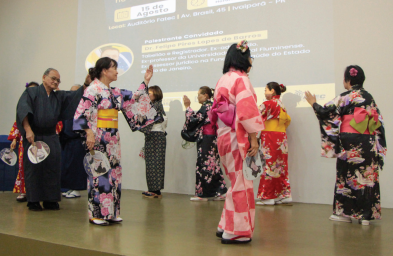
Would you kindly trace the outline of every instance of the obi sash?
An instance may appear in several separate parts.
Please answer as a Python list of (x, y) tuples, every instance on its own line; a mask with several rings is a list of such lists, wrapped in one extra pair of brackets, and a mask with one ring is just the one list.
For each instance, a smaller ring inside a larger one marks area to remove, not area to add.
[(368, 134), (375, 134), (375, 130), (379, 128), (381, 124), (378, 118), (378, 114), (374, 109), (369, 112), (365, 109), (356, 107), (353, 115), (346, 115), (342, 116), (340, 131), (341, 133), (345, 133)]
[(287, 124), (289, 120), (290, 122), (290, 118), (288, 114), (282, 110), (280, 110), (280, 114), (279, 118), (276, 118), (265, 121), (265, 129), (262, 131), (286, 132)]
[(100, 128), (118, 128), (118, 110), (116, 109), (100, 109), (98, 110), (97, 123), (97, 127)]
[(206, 135), (217, 135), (216, 130), (215, 126), (216, 128), (216, 126), (210, 123), (203, 126), (203, 134)]
[(220, 101), (218, 103), (215, 99), (210, 111), (207, 113), (211, 124), (216, 125), (218, 118), (227, 126), (231, 127), (232, 130), (235, 130), (236, 107), (232, 104), (230, 104), (229, 100), (224, 97), (221, 97)]

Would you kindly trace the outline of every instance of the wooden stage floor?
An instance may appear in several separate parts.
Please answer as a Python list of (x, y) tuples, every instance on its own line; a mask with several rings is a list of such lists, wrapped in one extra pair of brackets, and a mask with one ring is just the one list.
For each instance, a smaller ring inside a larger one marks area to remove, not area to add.
[(31, 212), (24, 203), (15, 202), (16, 195), (9, 192), (0, 193), (0, 256), (31, 255), (44, 255), (67, 256), (90, 255), (100, 256), (109, 255), (155, 256), (164, 255), (171, 256), (180, 255), (191, 256), (196, 255), (211, 256), (242, 256), (319, 255), (353, 256), (372, 255), (393, 255), (393, 209), (382, 209), (383, 220), (371, 222), (371, 226), (363, 226), (354, 221), (350, 224), (328, 221), (331, 211), (331, 205), (305, 204), (296, 203), (292, 206), (256, 206), (256, 225), (253, 240), (249, 245), (222, 245), (219, 239), (214, 236), (224, 202), (191, 202), (188, 195), (164, 193), (162, 199), (143, 199), (140, 191), (122, 190), (121, 216), (125, 220), (121, 223), (104, 227), (89, 224), (87, 212), (87, 192), (82, 193), (82, 197), (77, 199), (65, 199), (60, 203), (61, 211)]

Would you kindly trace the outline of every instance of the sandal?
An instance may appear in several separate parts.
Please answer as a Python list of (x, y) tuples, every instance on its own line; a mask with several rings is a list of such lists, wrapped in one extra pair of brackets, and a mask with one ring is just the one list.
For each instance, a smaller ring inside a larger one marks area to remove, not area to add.
[(251, 238), (242, 236), (236, 236), (236, 237), (229, 239), (222, 238), (221, 241), (222, 244), (243, 244), (251, 242), (252, 240)]
[(208, 198), (203, 198), (195, 196), (193, 197), (192, 198), (191, 196), (190, 201), (208, 201)]
[(21, 195), (17, 196), (16, 201), (21, 202), (26, 202), (27, 201), (26, 194), (22, 194), (24, 193), (20, 194)]
[(89, 222), (96, 225), (105, 226), (109, 225), (109, 222), (105, 220), (97, 218), (91, 218), (93, 219), (89, 219)]
[(150, 192), (144, 192), (143, 195), (144, 197), (149, 198), (154, 198), (161, 199), (162, 197), (162, 195), (158, 195), (154, 193)]
[(214, 197), (213, 201), (225, 201), (226, 199), (226, 194), (222, 194), (224, 195), (219, 195), (215, 197)]
[(124, 220), (120, 217), (115, 217), (117, 218), (111, 219), (106, 220), (110, 223), (119, 223), (123, 221)]

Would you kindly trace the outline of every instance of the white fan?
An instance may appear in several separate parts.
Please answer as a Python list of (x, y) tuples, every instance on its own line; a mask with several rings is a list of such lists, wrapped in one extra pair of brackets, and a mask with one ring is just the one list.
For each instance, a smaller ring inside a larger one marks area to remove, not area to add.
[(181, 146), (185, 149), (189, 149), (195, 146), (196, 143), (194, 142), (190, 142), (183, 140), (181, 145), (183, 145)]
[(36, 141), (34, 146), (32, 143), (28, 149), (28, 157), (30, 161), (34, 164), (37, 164), (43, 161), (48, 157), (50, 153), (50, 149), (49, 147), (45, 142), (41, 141)]
[(16, 164), (17, 160), (17, 156), (13, 150), (9, 148), (5, 148), (0, 151), (0, 157), (3, 162), (10, 166), (14, 166)]

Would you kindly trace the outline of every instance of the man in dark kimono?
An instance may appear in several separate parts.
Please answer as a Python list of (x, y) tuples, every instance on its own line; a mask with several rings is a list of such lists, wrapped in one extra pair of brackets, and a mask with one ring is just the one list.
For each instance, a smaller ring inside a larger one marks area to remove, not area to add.
[[(61, 160), (61, 187), (69, 189), (67, 192), (63, 193), (64, 198), (77, 198), (81, 196), (79, 190), (87, 190), (87, 175), (84, 168), (83, 161), (86, 152), (84, 147), (82, 144), (82, 137), (78, 134), (73, 131), (73, 115), (71, 118), (63, 121), (64, 128), (59, 135), (62, 149)], [(70, 91), (77, 91), (82, 86), (78, 85), (73, 85)], [(91, 80), (88, 76), (87, 80), (89, 80), (87, 84), (88, 86)], [(74, 106), (70, 106), (71, 108)]]
[(59, 205), (58, 203), (61, 199), (60, 187), (61, 173), (61, 149), (58, 135), (56, 133), (56, 124), (61, 120), (68, 118), (74, 114), (69, 107), (75, 105), (75, 110), (83, 94), (83, 87), (74, 92), (66, 91), (56, 91), (60, 83), (60, 75), (57, 70), (50, 68), (45, 71), (43, 78), (43, 83), (37, 87), (27, 88), (19, 99), (16, 118), (17, 125), (23, 138), (24, 154), (27, 156), (28, 150), (31, 145), (35, 145), (35, 141), (43, 141), (49, 146), (50, 152), (46, 159), (39, 163), (33, 164), (28, 157), (24, 158), (25, 176), (25, 180), (28, 204), (29, 210), (41, 211), (42, 209), (40, 202), (43, 201), (43, 208), (53, 210), (59, 210)]

